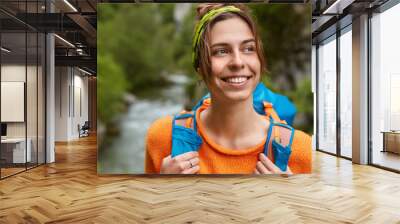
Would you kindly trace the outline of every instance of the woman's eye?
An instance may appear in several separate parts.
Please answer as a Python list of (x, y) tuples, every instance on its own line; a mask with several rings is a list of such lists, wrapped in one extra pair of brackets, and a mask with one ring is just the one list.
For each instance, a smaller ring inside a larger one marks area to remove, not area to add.
[(253, 46), (248, 46), (244, 48), (243, 51), (246, 52), (254, 52), (255, 51), (255, 47)]
[(223, 55), (228, 53), (229, 52), (225, 49), (217, 49), (213, 51), (213, 54), (216, 55)]

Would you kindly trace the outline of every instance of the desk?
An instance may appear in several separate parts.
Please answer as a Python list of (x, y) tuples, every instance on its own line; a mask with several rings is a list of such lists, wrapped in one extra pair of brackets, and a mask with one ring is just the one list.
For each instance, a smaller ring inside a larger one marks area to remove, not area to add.
[[(25, 138), (8, 138), (4, 139), (1, 139), (1, 148), (2, 152), (1, 153), (2, 156), (7, 162), (12, 163), (20, 163), (31, 162), (31, 146), (32, 142), (30, 138), (27, 139), (27, 146), (26, 155), (25, 152)], [(27, 158), (27, 161), (24, 160)]]
[(383, 133), (383, 151), (381, 152), (390, 152), (398, 154), (400, 154), (400, 131), (384, 131), (380, 133)]

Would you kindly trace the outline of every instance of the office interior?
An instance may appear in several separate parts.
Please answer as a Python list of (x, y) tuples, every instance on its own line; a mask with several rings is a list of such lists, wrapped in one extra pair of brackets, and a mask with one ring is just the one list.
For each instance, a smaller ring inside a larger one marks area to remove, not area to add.
[[(0, 179), (0, 222), (9, 223), (116, 223), (255, 223), (399, 223), (399, 180), (399, 106), (397, 98), (399, 90), (399, 68), (395, 52), (399, 52), (399, 29), (400, 1), (394, 0), (291, 0), (291, 2), (312, 4), (312, 70), (314, 102), (313, 173), (309, 175), (297, 175), (287, 178), (276, 175), (260, 176), (188, 177), (142, 176), (99, 176), (96, 172), (96, 43), (96, 3), (107, 2), (137, 3), (150, 1), (132, 0), (99, 1), (93, 0), (0, 0), (1, 129), (2, 133)], [(80, 130), (85, 120), (90, 122), (89, 137), (80, 137)], [(271, 0), (271, 4), (290, 0)]]
[[(1, 49), (1, 129), (2, 133), (1, 156), (1, 179), (43, 164), (55, 162), (54, 142), (66, 142), (79, 139), (82, 126), (95, 133), (96, 128), (96, 4), (109, 1), (95, 1), (5, 0), (0, 3)], [(400, 36), (400, 32), (396, 25), (399, 20), (400, 4), (395, 0), (366, 1), (314, 0), (296, 2), (312, 4), (312, 68), (314, 100), (314, 148), (318, 151), (323, 152), (361, 164), (370, 165), (397, 172), (400, 171), (400, 102), (396, 97), (400, 92), (400, 69), (395, 57), (400, 47), (396, 41)]]
[(0, 5), (0, 38), (1, 52), (0, 61), (1, 71), (0, 75), (1, 87), (1, 113), (0, 178), (3, 179), (47, 163), (55, 163), (55, 143), (73, 141), (96, 132), (96, 1), (80, 1), (73, 5), (63, 1), (35, 0), (1, 0)]
[(400, 5), (398, 1), (313, 1), (313, 20), (312, 27), (313, 45), (312, 52), (313, 64), (314, 118), (314, 137), (316, 150), (323, 152), (361, 164), (369, 165), (396, 172), (400, 172), (400, 102), (398, 98), (400, 94), (400, 66), (397, 60), (397, 53), (400, 49), (400, 45), (398, 41), (400, 37), (400, 30), (396, 24), (400, 21)]

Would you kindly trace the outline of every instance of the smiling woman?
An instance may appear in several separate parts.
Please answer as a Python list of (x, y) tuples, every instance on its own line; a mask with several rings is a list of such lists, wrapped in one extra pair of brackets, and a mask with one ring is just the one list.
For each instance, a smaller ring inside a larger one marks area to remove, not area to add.
[(264, 101), (265, 115), (257, 112), (253, 106), (253, 94), (260, 82), (261, 75), (266, 70), (262, 44), (257, 32), (256, 26), (247, 8), (242, 4), (200, 4), (197, 9), (199, 20), (195, 29), (195, 34), (193, 40), (193, 65), (206, 84), (211, 96), (210, 99), (204, 100), (201, 106), (194, 111), (182, 113), (174, 117), (166, 117), (155, 121), (148, 131), (146, 142), (146, 163), (145, 168), (147, 173), (198, 174), (208, 173), (229, 174), (247, 173), (264, 174), (278, 174), (307, 173), (311, 172), (311, 138), (303, 132), (295, 130), (278, 117), (271, 103)]
[[(255, 88), (260, 79), (261, 65), (255, 50), (256, 48), (255, 40), (251, 31), (246, 22), (239, 18), (233, 16), (233, 18), (221, 21), (215, 24), (210, 32), (211, 54), (211, 75), (208, 80), (208, 87), (214, 98), (218, 98), (220, 101), (226, 99), (236, 100), (247, 99)], [(230, 28), (235, 26), (235, 29)]]

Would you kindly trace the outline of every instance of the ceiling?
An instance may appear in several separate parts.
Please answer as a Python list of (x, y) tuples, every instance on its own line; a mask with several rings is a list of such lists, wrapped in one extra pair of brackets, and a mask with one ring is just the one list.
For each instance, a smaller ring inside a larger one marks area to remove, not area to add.
[[(41, 33), (48, 32), (57, 34), (55, 42), (56, 66), (79, 66), (96, 73), (97, 61), (96, 63), (97, 53), (96, 39), (97, 33), (97, 13), (96, 8), (97, 0), (47, 0), (47, 5), (45, 0), (34, 1), (18, 0), (0, 0), (0, 24), (2, 32), (2, 45), (12, 51), (6, 54), (2, 51), (2, 59), (16, 62), (24, 59), (25, 57), (32, 58), (36, 55), (37, 47), (36, 39), (31, 40)], [(25, 38), (25, 32), (29, 33)], [(39, 44), (39, 49), (43, 46)], [(30, 31), (36, 35), (30, 34)]]

